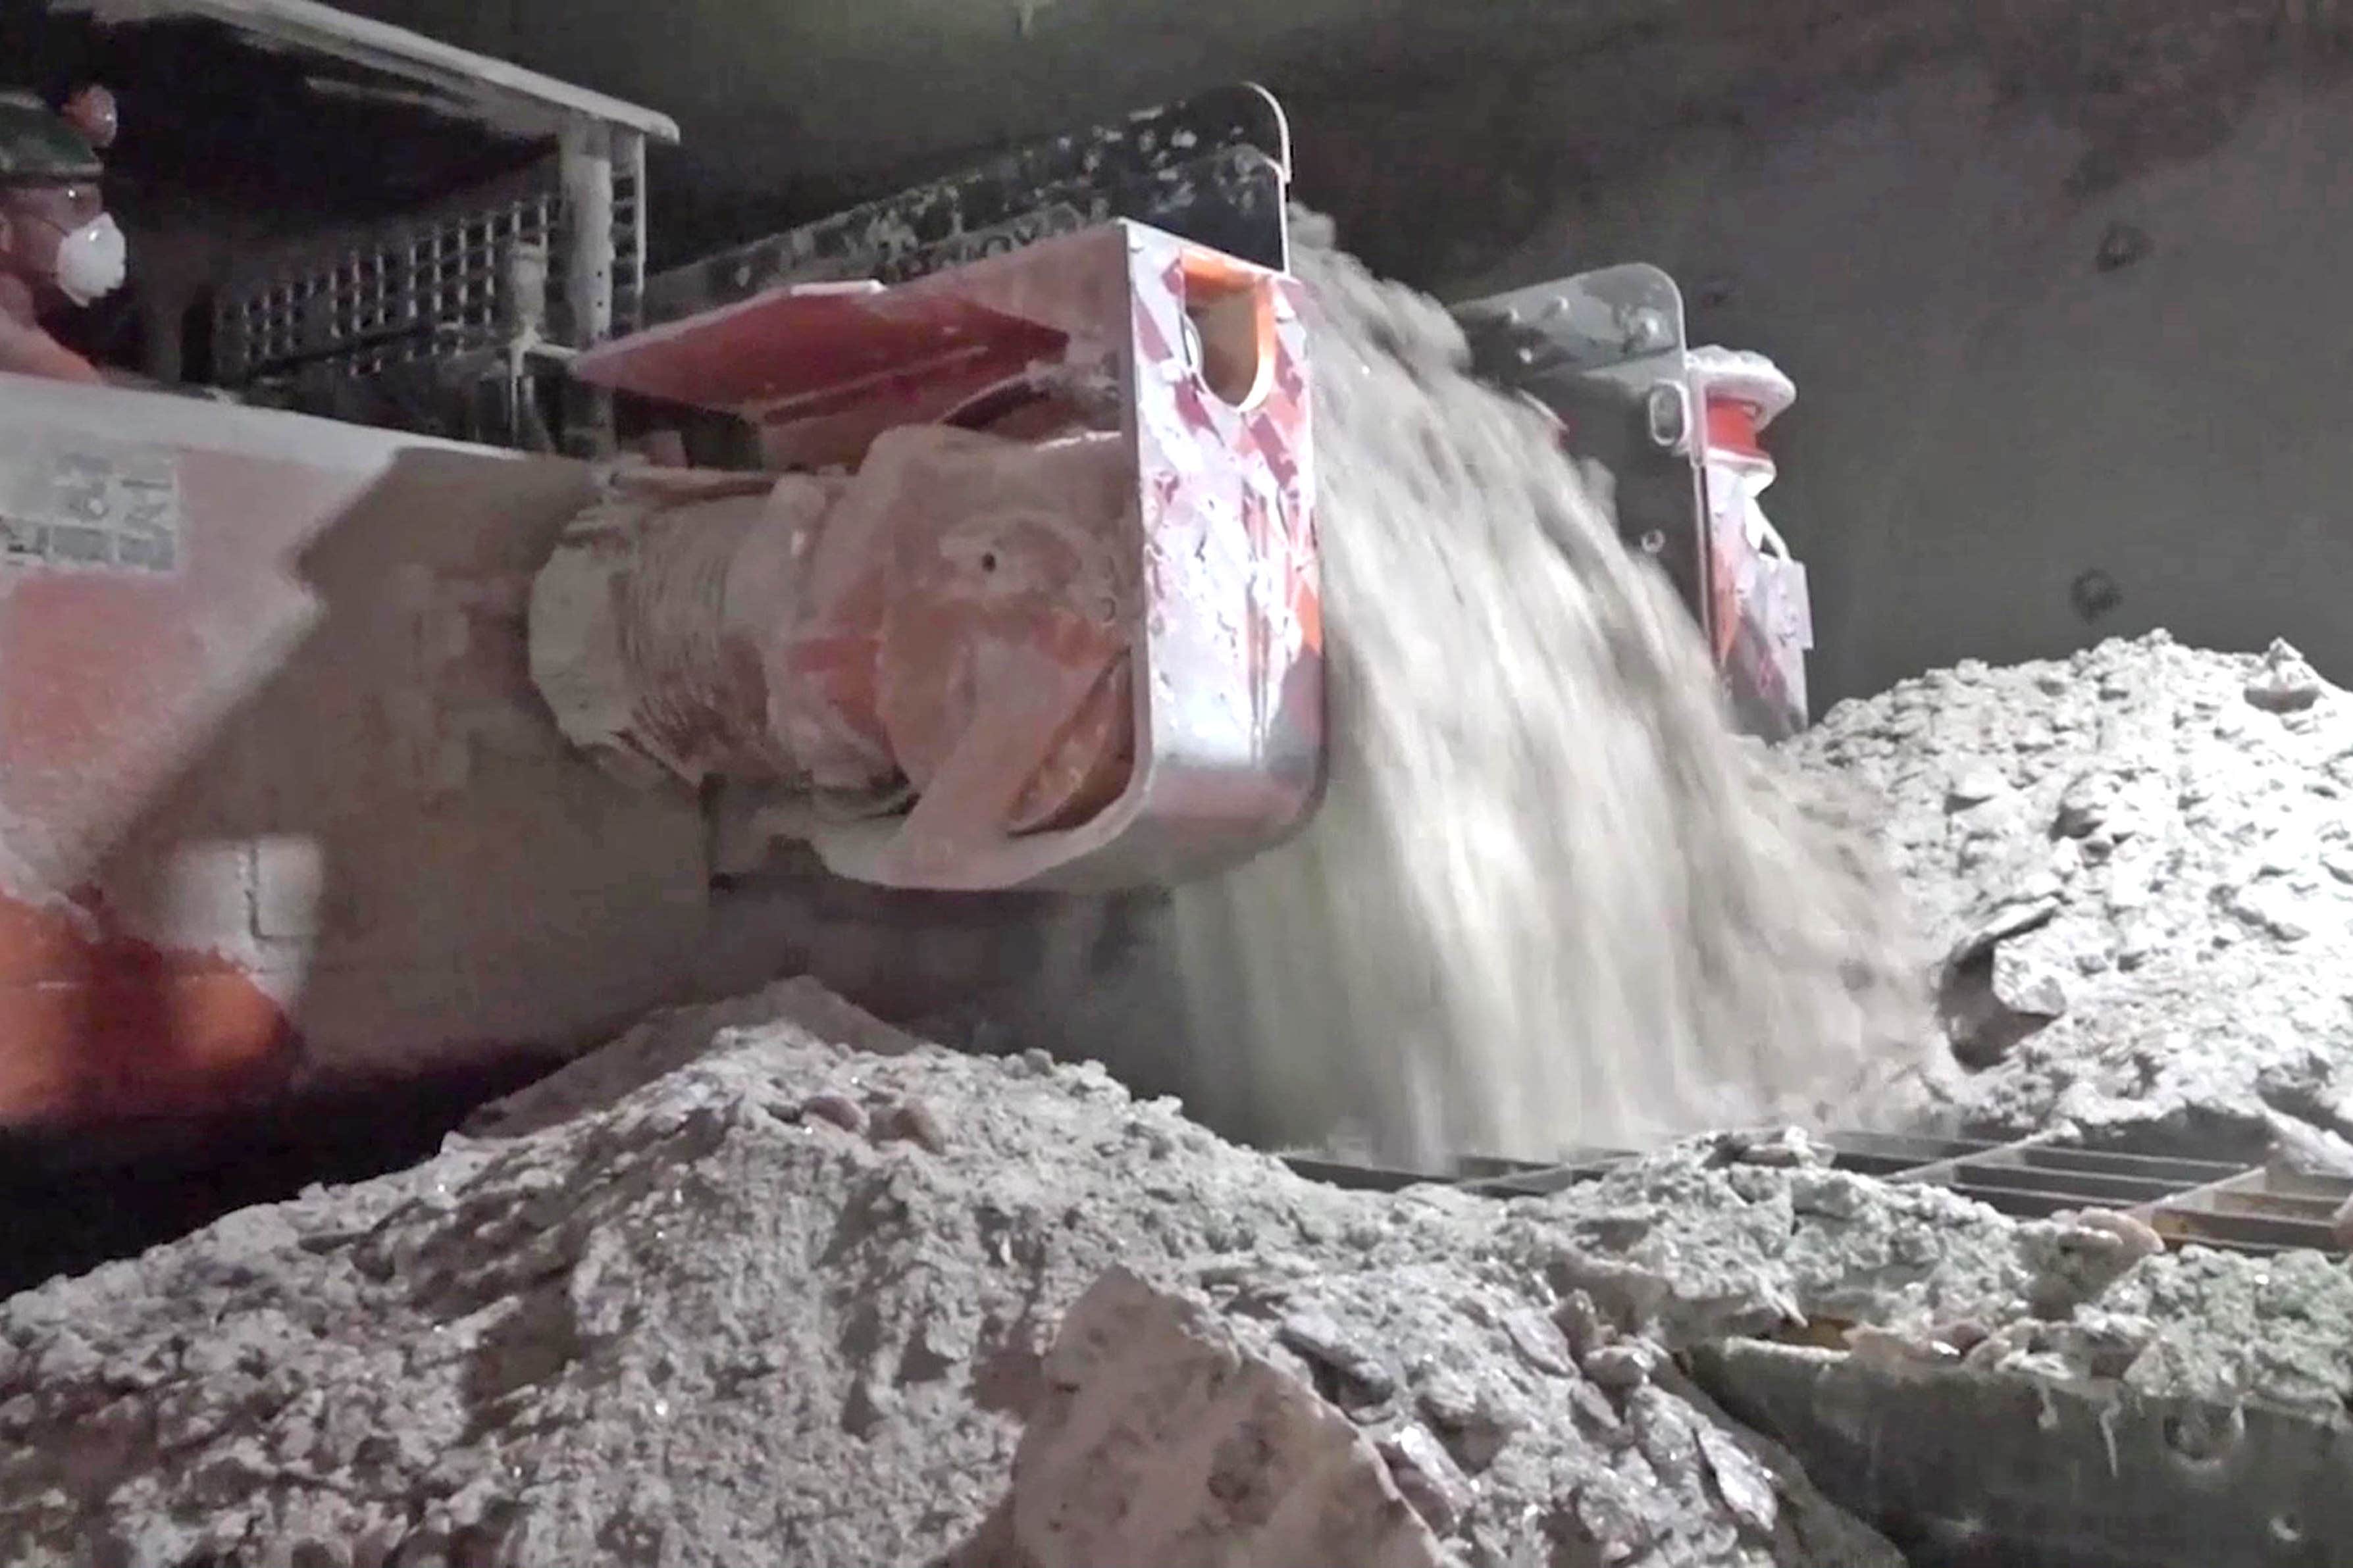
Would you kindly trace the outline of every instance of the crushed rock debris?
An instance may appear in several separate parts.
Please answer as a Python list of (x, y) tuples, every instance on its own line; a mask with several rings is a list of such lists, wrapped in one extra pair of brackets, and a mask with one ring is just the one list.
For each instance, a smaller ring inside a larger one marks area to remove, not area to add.
[[(970, 1058), (913, 1042), (799, 981), (726, 1006), (664, 1016), (514, 1100), (416, 1170), (239, 1214), (180, 1242), (0, 1303), (0, 1560), (30, 1565), (748, 1563), (1046, 1568), (1103, 1561), (1430, 1563), (1900, 1563), (1888, 1544), (1826, 1502), (1787, 1456), (1725, 1420), (1679, 1371), (1675, 1351), (1730, 1332), (1827, 1335), (1853, 1352), (2266, 1399), (2353, 1396), (2353, 1287), (2325, 1265), (2155, 1256), (2131, 1223), (2096, 1215), (2021, 1225), (1953, 1194), (1843, 1174), (1802, 1136), (1699, 1138), (1554, 1197), (1503, 1203), (1433, 1187), (1388, 1196), (1323, 1187), (1189, 1124), (1169, 1102), (1136, 1102), (1098, 1068)], [(1122, 1511), (1103, 1492), (1105, 1463), (1154, 1508)]]
[(1846, 783), (1910, 895), (1936, 956), (1940, 1015), (1955, 1057), (1972, 1072), (1945, 1088), (1945, 1114), (1963, 1130), (2001, 1137), (2073, 1135), (2198, 1148), (2287, 1143), (2310, 1165), (2353, 1169), (2353, 703), (2284, 642), (2257, 656), (2194, 650), (2161, 633), (2104, 643), (2067, 659), (1995, 669), (1973, 661), (1902, 683), (1878, 698), (1842, 703), (1784, 751), (1804, 771)]

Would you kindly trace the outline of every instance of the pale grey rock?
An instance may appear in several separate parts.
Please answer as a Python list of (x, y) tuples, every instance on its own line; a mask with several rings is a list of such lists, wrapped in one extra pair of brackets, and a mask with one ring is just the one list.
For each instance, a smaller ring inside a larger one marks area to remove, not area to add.
[[(1873, 700), (1841, 704), (1780, 753), (1794, 767), (1848, 787), (1894, 863), (1930, 951), (1948, 955), (1937, 976), (1947, 1042), (1968, 1072), (1934, 1081), (1937, 1121), (2005, 1138), (2052, 1131), (2094, 1140), (2127, 1137), (2250, 1153), (2274, 1140), (2282, 1115), (2340, 1136), (2353, 1131), (2339, 1111), (2353, 1087), (2353, 824), (2343, 793), (2353, 770), (2353, 704), (2284, 643), (2255, 656), (2189, 649), (2159, 634), (2105, 643), (2064, 660), (1909, 680)], [(2010, 788), (1958, 811), (1952, 780), (1998, 774)]]
[[(1737, 1461), (1697, 1462), (1704, 1418), (1671, 1393), (1601, 1388), (1578, 1370), (1572, 1336), (1605, 1333), (1552, 1279), (1593, 1217), (1641, 1200), (1636, 1188), (1527, 1206), (1430, 1190), (1387, 1196), (1323, 1187), (1125, 1093), (1097, 1068), (965, 1058), (899, 1036), (797, 982), (720, 1007), (665, 1015), (480, 1119), (480, 1128), (413, 1171), (240, 1214), (145, 1257), (18, 1295), (0, 1306), (0, 1561), (30, 1568), (181, 1568), (191, 1561), (459, 1562), (501, 1568), (617, 1561), (1039, 1568), (1085, 1546), (1172, 1562), (1321, 1559), (1398, 1563), (1538, 1560), (1563, 1531), (1607, 1557), (1650, 1542), (1696, 1565), (1793, 1565)], [(1265, 1452), (1209, 1489), (1166, 1480), (1133, 1518), (1085, 1478), (1106, 1441), (1154, 1476), (1230, 1438), (1244, 1455), (1261, 1436)], [(1720, 1282), (1628, 1255), (1662, 1302)], [(1783, 1181), (1808, 1169), (1723, 1161), (1708, 1180)], [(1362, 1536), (1318, 1536), (1325, 1501), (1346, 1498)], [(1659, 1347), (1608, 1330), (1629, 1361), (1662, 1368)], [(1092, 1521), (1049, 1550), (1040, 1519)], [(1247, 1530), (1233, 1523), (1252, 1496), (1272, 1510)]]
[[(1056, 1562), (1040, 1520), (1087, 1520), (1083, 1543), (1182, 1563), (1221, 1549), (1296, 1556), (1317, 1500), (1350, 1498), (1351, 1561), (1541, 1563), (1566, 1542), (1602, 1562), (1654, 1555), (1703, 1567), (1899, 1563), (1887, 1543), (1825, 1502), (1793, 1460), (1729, 1422), (1683, 1380), (1674, 1354), (1731, 1335), (1795, 1336), (1896, 1376), (1959, 1361), (1989, 1376), (2262, 1405), (2317, 1418), (2353, 1396), (2353, 1282), (2326, 1259), (2166, 1256), (2145, 1225), (2097, 1211), (2023, 1225), (1947, 1192), (1837, 1172), (1802, 1133), (1702, 1136), (1549, 1198), (1503, 1202), (1427, 1187), (1388, 1196), (1322, 1187), (1124, 1093), (1097, 1068), (970, 1058), (881, 1033), (803, 985), (667, 1017), (485, 1121), (531, 1131), (458, 1139), (415, 1171), (240, 1214), (151, 1254), (0, 1304), (0, 1562), (177, 1568), (194, 1560), (465, 1562), (505, 1568), (618, 1560), (1005, 1568)], [(1123, 1516), (1088, 1457), (1117, 1449), (1152, 1486), (1149, 1510)], [(1191, 1458), (1230, 1440), (1264, 1457), (1211, 1485)], [(889, 1111), (927, 1107), (938, 1141), (877, 1135)], [(639, 1082), (649, 1037), (672, 1065)]]

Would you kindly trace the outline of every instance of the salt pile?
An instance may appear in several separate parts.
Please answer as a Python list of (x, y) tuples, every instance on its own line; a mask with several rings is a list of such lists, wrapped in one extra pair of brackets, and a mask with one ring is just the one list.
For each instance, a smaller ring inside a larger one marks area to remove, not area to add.
[[(791, 1563), (807, 1568), (999, 1561), (987, 1521), (1005, 1496), (1026, 1417), (1073, 1394), (1048, 1363), (1084, 1362), (1084, 1345), (1054, 1347), (1062, 1314), (1116, 1268), (1138, 1279), (1089, 1311), (1124, 1313), (1134, 1341), (1168, 1345), (1189, 1312), (1231, 1359), (1250, 1356), (1301, 1409), (1332, 1416), (1434, 1564), (1475, 1541), (1520, 1562), (1553, 1533), (1673, 1541), (1694, 1563), (1767, 1564), (1801, 1526), (1758, 1459), (1650, 1376), (1656, 1355), (1564, 1338), (1543, 1254), (1475, 1198), (1388, 1199), (1315, 1186), (1124, 1092), (1097, 1069), (972, 1058), (902, 1040), (798, 984), (744, 1005), (659, 1020), (508, 1107), (515, 1134), (462, 1140), (417, 1170), (240, 1215), (142, 1258), (14, 1297), (0, 1312), (0, 1560), (20, 1564), (340, 1563)], [(1115, 1417), (1145, 1431), (1173, 1400), (1166, 1365)], [(1261, 1452), (1269, 1497), (1329, 1478)], [(1213, 1510), (1214, 1499), (1179, 1482), (1169, 1507)], [(1230, 1562), (1199, 1542), (1165, 1562)], [(898, 1054), (864, 1055), (832, 1041), (849, 1035)], [(1685, 1458), (1657, 1468), (1635, 1443)]]
[(2162, 633), (2105, 643), (2066, 660), (1995, 669), (1975, 662), (1903, 683), (1874, 700), (1842, 704), (1786, 750), (1791, 760), (1856, 784), (1940, 958), (1940, 1010), (1956, 1056), (1974, 1070), (1947, 1108), (1956, 1122), (1995, 1136), (2066, 1130), (2208, 1146), (2276, 1139), (2342, 1163), (2353, 1110), (2353, 704), (2283, 643), (2256, 657), (2183, 648)]
[(1322, 1142), (1344, 1125), (1380, 1154), (1419, 1164), (1466, 1152), (1545, 1158), (1578, 1144), (1647, 1146), (1672, 1133), (1777, 1118), (1870, 1118), (1861, 1096), (1915, 1066), (1927, 1029), (1895, 901), (1858, 845), (1799, 808), (1728, 732), (1692, 620), (1651, 567), (1632, 556), (1540, 416), (1471, 378), (1463, 335), (1435, 302), (1374, 279), (1320, 235), (1303, 231), (1294, 267), (1312, 289), (1317, 491), (1331, 647), (1330, 787), (1320, 814), (1300, 839), (1217, 883), (1176, 890), (1197, 1051), (1223, 1051), (1213, 1074), (1257, 1115), (1217, 1117), (1261, 1144)]
[[(2353, 1284), (2318, 1282), (2294, 1307), (2311, 1343), (2246, 1339), (2282, 1306), (2237, 1259), (2207, 1259), (2193, 1275), (2113, 1217), (2020, 1225), (1937, 1189), (1892, 1187), (1831, 1169), (1800, 1135), (1700, 1139), (1551, 1200), (1508, 1205), (1430, 1188), (1389, 1197), (1320, 1187), (1122, 1091), (1097, 1069), (970, 1058), (911, 1043), (798, 982), (734, 1005), (662, 1017), (532, 1091), (417, 1170), (239, 1215), (141, 1258), (15, 1296), (0, 1311), (0, 1561), (45, 1566), (462, 1562), (501, 1568), (617, 1561), (1048, 1568), (1090, 1562), (1482, 1563), (1635, 1559), (1706, 1565), (1897, 1564), (1885, 1542), (1826, 1502), (1789, 1458), (1720, 1416), (1667, 1352), (1725, 1335), (1854, 1323), (1855, 1352), (1897, 1361), (1962, 1353), (1989, 1373), (2075, 1380), (2135, 1373), (2227, 1401), (2353, 1384), (2353, 1367), (2315, 1326), (2353, 1320)], [(2199, 1315), (2227, 1297), (2231, 1342), (2210, 1346)]]

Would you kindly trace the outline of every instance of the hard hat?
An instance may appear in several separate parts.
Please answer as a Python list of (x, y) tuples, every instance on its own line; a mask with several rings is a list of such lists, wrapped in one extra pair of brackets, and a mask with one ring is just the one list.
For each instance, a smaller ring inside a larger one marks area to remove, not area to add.
[(27, 94), (0, 94), (0, 185), (63, 184), (95, 182), (103, 175), (103, 161), (89, 139), (37, 97)]
[(89, 83), (78, 88), (58, 110), (61, 117), (100, 153), (111, 146), (120, 130), (119, 107), (112, 92), (101, 84)]

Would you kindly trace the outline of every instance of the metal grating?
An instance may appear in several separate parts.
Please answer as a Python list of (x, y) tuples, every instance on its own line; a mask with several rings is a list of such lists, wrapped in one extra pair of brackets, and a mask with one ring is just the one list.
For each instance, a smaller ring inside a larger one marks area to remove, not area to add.
[(646, 275), (645, 179), (641, 143), (630, 157), (617, 157), (613, 163), (612, 240), (613, 316), (612, 335), (617, 338), (633, 332), (643, 323)]
[(332, 247), (314, 247), (232, 279), (216, 302), (216, 374), (224, 385), (241, 386), (321, 369), (356, 379), (378, 376), (397, 366), (458, 356), (505, 344), (521, 321), (544, 317), (544, 300), (529, 300), (531, 263), (544, 276), (552, 271), (560, 202), (550, 163), (518, 184), (485, 195), (460, 209), (405, 219), (357, 235)]
[(1291, 138), (1283, 109), (1263, 88), (1239, 83), (1088, 128), (1018, 145), (962, 171), (666, 271), (649, 286), (654, 320), (679, 321), (785, 284), (871, 279), (898, 283), (1119, 218), (1133, 220), (1276, 271), (1288, 269), (1287, 195), (1291, 174)]
[[(2126, 1212), (2147, 1222), (2173, 1246), (2197, 1244), (2258, 1256), (2304, 1248), (2340, 1256), (2348, 1250), (2340, 1216), (2353, 1209), (2353, 1178), (2307, 1174), (2164, 1155), (2084, 1150), (2031, 1142), (1998, 1142), (1840, 1131), (1824, 1137), (1837, 1168), (1901, 1183), (1932, 1183), (2019, 1218), (2043, 1218), (2062, 1211), (2097, 1208)], [(1465, 1157), (1439, 1172), (1417, 1172), (1310, 1156), (1285, 1157), (1296, 1173), (1336, 1185), (1387, 1192), (1430, 1183), (1499, 1198), (1545, 1196), (1599, 1177), (1635, 1156), (1621, 1151), (1592, 1150), (1551, 1164)]]

